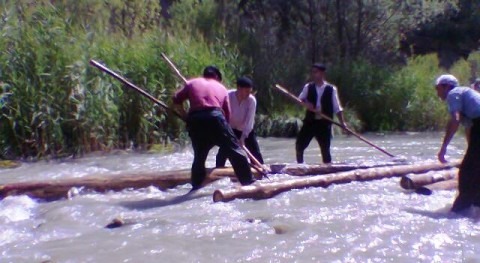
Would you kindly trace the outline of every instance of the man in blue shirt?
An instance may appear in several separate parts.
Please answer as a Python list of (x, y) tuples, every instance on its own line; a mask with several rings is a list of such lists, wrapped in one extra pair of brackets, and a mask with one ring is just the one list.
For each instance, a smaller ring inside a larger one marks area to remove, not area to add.
[(452, 75), (446, 74), (437, 78), (436, 83), (436, 88), (438, 97), (447, 103), (450, 116), (446, 129), (442, 145), (438, 153), (438, 160), (443, 163), (446, 163), (445, 156), (447, 147), (458, 128), (461, 123), (466, 126), (470, 126), (470, 138), (468, 141), (468, 147), (459, 170), (459, 182), (458, 195), (452, 207), (451, 211), (458, 213), (468, 208), (473, 205), (480, 206), (480, 94), (469, 87), (459, 87), (457, 79)]

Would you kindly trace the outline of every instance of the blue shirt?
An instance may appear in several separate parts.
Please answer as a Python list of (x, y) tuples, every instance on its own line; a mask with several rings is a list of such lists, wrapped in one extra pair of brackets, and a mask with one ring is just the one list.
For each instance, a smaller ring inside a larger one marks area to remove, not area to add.
[(448, 111), (451, 113), (459, 112), (463, 118), (470, 120), (480, 117), (480, 94), (474, 90), (468, 87), (456, 87), (448, 92), (446, 100), (448, 107)]

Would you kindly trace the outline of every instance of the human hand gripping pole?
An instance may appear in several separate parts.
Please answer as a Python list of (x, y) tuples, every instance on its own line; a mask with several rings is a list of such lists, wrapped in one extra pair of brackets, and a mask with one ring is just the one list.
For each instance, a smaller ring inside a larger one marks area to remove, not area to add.
[[(251, 162), (251, 166), (261, 174), (267, 178), (268, 178), (267, 173), (271, 172), (270, 171), (270, 170), (263, 166), (243, 144), (239, 143), (239, 144), (243, 150), (244, 150)], [(161, 55), (177, 75), (178, 77), (182, 79), (185, 84), (188, 80), (183, 76), (174, 64), (164, 53), (161, 53)]]
[[(324, 114), (320, 112), (318, 112), (321, 116), (323, 118), (329, 121), (333, 124), (341, 128), (361, 140), (390, 157), (394, 157), (394, 155), (379, 147), (375, 145), (360, 135), (353, 131), (347, 127), (337, 122), (336, 122), (331, 118)], [(291, 98), (292, 99), (299, 104), (305, 107), (304, 103), (297, 97), (284, 88), (278, 84), (275, 84), (275, 88), (276, 88), (284, 94)]]

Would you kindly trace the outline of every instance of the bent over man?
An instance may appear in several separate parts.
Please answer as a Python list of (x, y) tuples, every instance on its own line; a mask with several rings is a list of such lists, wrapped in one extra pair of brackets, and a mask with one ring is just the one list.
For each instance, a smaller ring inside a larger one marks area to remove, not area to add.
[[(255, 98), (252, 94), (253, 86), (253, 82), (248, 77), (241, 77), (237, 79), (237, 86), (236, 90), (229, 91), (229, 98), (231, 110), (230, 119), (229, 123), (240, 143), (245, 146), (258, 161), (262, 164), (264, 163), (256, 137), (254, 126), (256, 107), (257, 103)], [(226, 158), (224, 150), (220, 149), (216, 157), (216, 167), (221, 167), (225, 166)]]
[(450, 118), (447, 124), (443, 142), (437, 156), (440, 162), (445, 163), (445, 156), (447, 147), (457, 130), (460, 124), (471, 126), (470, 137), (468, 141), (468, 147), (459, 170), (459, 176), (458, 195), (451, 209), (454, 212), (461, 212), (473, 205), (480, 206), (480, 94), (469, 87), (459, 87), (457, 79), (452, 75), (446, 74), (437, 78), (436, 83), (436, 89), (438, 97), (447, 103)]
[(307, 83), (299, 96), (299, 98), (307, 109), (302, 128), (299, 132), (296, 139), (296, 155), (297, 163), (303, 163), (304, 150), (306, 149), (314, 136), (318, 143), (321, 151), (323, 163), (331, 163), (332, 159), (330, 151), (330, 147), (332, 135), (332, 123), (321, 116), (322, 113), (332, 119), (335, 113), (342, 125), (346, 127), (343, 115), (343, 111), (338, 97), (337, 88), (325, 80), (325, 75), (326, 67), (322, 64), (316, 63), (311, 66), (311, 75), (313, 82)]
[(230, 115), (230, 109), (227, 89), (220, 83), (222, 76), (218, 68), (211, 66), (204, 68), (203, 77), (195, 78), (187, 81), (184, 87), (177, 91), (173, 97), (173, 101), (177, 106), (181, 106), (185, 100), (189, 100), (190, 106), (186, 122), (189, 135), (191, 139), (194, 152), (194, 158), (191, 170), (191, 177), (192, 191), (200, 188), (206, 176), (205, 164), (209, 151), (216, 145), (220, 147), (231, 162), (236, 175), (242, 185), (247, 185), (254, 182), (248, 161), (237, 141), (237, 139), (234, 134), (228, 123)]

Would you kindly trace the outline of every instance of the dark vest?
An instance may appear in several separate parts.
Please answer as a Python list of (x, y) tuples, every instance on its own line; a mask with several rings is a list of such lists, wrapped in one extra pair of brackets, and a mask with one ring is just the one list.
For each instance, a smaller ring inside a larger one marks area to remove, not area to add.
[[(333, 118), (333, 88), (332, 86), (327, 84), (320, 100), (322, 109), (322, 113), (331, 118)], [(311, 103), (316, 107), (316, 103), (318, 94), (317, 94), (316, 90), (315, 83), (311, 82), (308, 86), (307, 101)], [(310, 120), (310, 121), (315, 119), (315, 113), (308, 110), (307, 109), (305, 117), (305, 120)]]

